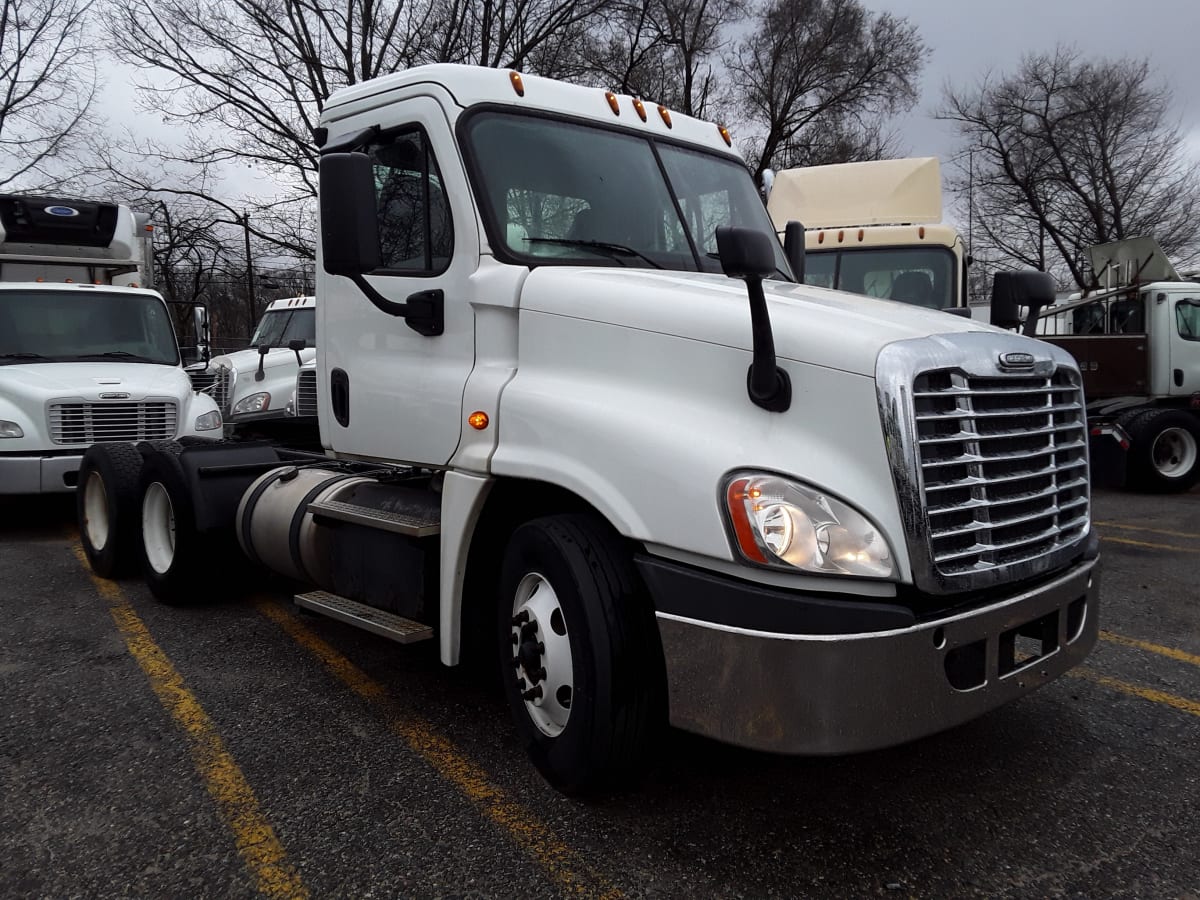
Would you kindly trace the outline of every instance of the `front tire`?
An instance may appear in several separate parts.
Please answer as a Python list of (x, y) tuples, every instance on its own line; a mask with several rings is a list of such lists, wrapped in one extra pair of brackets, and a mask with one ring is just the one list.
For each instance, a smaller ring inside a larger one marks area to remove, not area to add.
[(568, 794), (580, 794), (615, 786), (640, 774), (666, 725), (666, 686), (661, 646), (653, 611), (626, 547), (606, 523), (593, 515), (571, 514), (536, 519), (517, 528), (509, 543), (502, 567), (498, 629), (505, 691), (518, 732), (535, 766), (554, 787)]
[(128, 443), (99, 443), (87, 448), (80, 466), (76, 494), (77, 520), (81, 543), (93, 571), (102, 578), (116, 579), (137, 569), (140, 520), (140, 507), (138, 487), (143, 458), (133, 445)]

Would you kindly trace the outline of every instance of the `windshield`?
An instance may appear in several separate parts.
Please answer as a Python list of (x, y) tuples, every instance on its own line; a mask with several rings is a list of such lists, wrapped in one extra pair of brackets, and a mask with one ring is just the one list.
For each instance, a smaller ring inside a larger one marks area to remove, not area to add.
[(954, 254), (946, 248), (924, 248), (876, 248), (841, 251), (807, 251), (805, 265), (805, 283), (936, 309), (957, 306), (957, 269)]
[(315, 309), (311, 308), (281, 309), (267, 312), (260, 322), (251, 341), (251, 347), (268, 346), (274, 348), (287, 347), (292, 340), (303, 339), (306, 347), (315, 347)]
[(154, 296), (87, 290), (57, 291), (0, 289), (0, 364), (48, 361), (84, 361), (108, 359), (174, 365), (179, 361), (175, 337), (165, 304)]
[(482, 111), (468, 119), (467, 143), (492, 242), (520, 262), (626, 266), (721, 272), (716, 253), (715, 228), (720, 225), (744, 225), (771, 235), (780, 277), (790, 278), (788, 265), (748, 172), (741, 162), (644, 136), (545, 117)]

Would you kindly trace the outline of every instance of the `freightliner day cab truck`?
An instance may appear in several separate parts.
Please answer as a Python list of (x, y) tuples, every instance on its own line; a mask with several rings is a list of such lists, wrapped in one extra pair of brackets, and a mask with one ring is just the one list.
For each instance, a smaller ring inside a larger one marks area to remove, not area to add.
[(768, 210), (777, 231), (782, 233), (788, 221), (801, 221), (805, 227), (806, 265), (805, 282), (941, 310), (968, 310), (966, 283), (967, 262), (964, 245), (955, 228), (942, 222), (943, 212), (940, 170), (937, 158), (927, 157), (805, 167), (772, 173), (763, 180), (768, 194)]
[(275, 300), (270, 304), (256, 328), (248, 349), (213, 357), (207, 364), (192, 366), (188, 368), (194, 387), (211, 395), (221, 409), (227, 431), (287, 438), (292, 437), (298, 424), (286, 407), (295, 388), (298, 368), (315, 360), (316, 298), (311, 295)]
[(585, 792), (638, 770), (666, 723), (742, 746), (799, 754), (848, 753), (900, 743), (961, 723), (1050, 681), (1080, 661), (1096, 641), (1100, 577), (1089, 511), (1083, 393), (1077, 368), (1064, 350), (989, 326), (900, 304), (881, 317), (877, 300), (796, 283), (804, 249), (795, 228), (782, 248), (727, 130), (628, 96), (492, 69), (435, 65), (341, 89), (325, 106), (320, 131), (321, 274), (317, 287), (317, 404), (325, 456), (305, 457), (274, 445), (140, 446), (141, 565), (150, 589), (166, 603), (203, 596), (212, 546), (234, 532), (248, 559), (305, 584), (297, 604), (403, 642), (433, 638), (445, 665), (496, 655), (516, 727), (536, 767), (562, 791)]
[(1089, 258), (1099, 286), (1095, 289), (1057, 305), (1050, 276), (1035, 272), (998, 274), (992, 299), (991, 322), (1002, 327), (1019, 327), (1071, 353), (1082, 372), (1093, 453), (1101, 462), (1095, 475), (1104, 483), (1158, 492), (1183, 492), (1200, 483), (1200, 283), (1181, 278), (1153, 238), (1138, 238), (1091, 247)]
[[(83, 452), (92, 442), (173, 439), (182, 436), (220, 436), (221, 416), (210, 397), (195, 394), (183, 370), (168, 308), (159, 294), (146, 288), (148, 269), (147, 226), (129, 209), (121, 205), (3, 194), (0, 198), (0, 495), (72, 491), (82, 484), (81, 505), (100, 503), (101, 481), (88, 482), (79, 476)], [(94, 537), (101, 556), (106, 536), (97, 532)]]

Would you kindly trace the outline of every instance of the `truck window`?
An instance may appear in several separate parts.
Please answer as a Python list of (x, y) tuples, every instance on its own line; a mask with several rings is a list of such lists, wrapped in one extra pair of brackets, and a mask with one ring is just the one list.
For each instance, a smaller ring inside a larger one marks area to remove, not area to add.
[(805, 278), (807, 283), (884, 299), (889, 299), (927, 308), (940, 309), (956, 305), (957, 272), (954, 255), (948, 248), (869, 248), (811, 253), (807, 256)]
[(416, 128), (393, 135), (385, 142), (371, 148), (374, 165), (382, 271), (394, 271), (422, 275), (438, 274), (447, 268), (453, 253), (453, 233), (450, 209), (439, 170), (424, 132)]
[[(0, 294), (0, 364), (45, 361), (82, 361), (118, 357), (126, 361), (176, 365), (179, 360), (174, 334), (166, 310), (157, 298), (134, 294), (124, 295), (91, 290), (83, 291), (6, 290)], [(17, 354), (34, 354), (34, 358), (23, 358)]]
[[(493, 247), (501, 255), (522, 263), (654, 267), (693, 271), (721, 271), (716, 255), (715, 230), (718, 225), (741, 224), (774, 233), (745, 166), (718, 154), (686, 149), (645, 136), (542, 116), (480, 111), (467, 117), (465, 151)], [(789, 271), (780, 246), (775, 252), (781, 274)]]
[(1177, 330), (1180, 336), (1189, 341), (1200, 341), (1200, 299), (1190, 298), (1185, 298), (1178, 301), (1175, 308)]
[(251, 346), (287, 347), (291, 340), (301, 338), (306, 341), (306, 346), (315, 346), (315, 308), (299, 308), (269, 311), (262, 318), (251, 340)]

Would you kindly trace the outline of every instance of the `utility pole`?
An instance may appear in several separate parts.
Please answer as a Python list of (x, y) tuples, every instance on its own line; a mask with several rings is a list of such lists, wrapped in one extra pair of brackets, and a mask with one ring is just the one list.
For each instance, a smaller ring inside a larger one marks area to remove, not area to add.
[(241, 219), (244, 231), (244, 236), (247, 280), (248, 296), (248, 334), (252, 334), (255, 325), (256, 307), (256, 299), (253, 264), (251, 253), (249, 218), (248, 213), (244, 211)]

